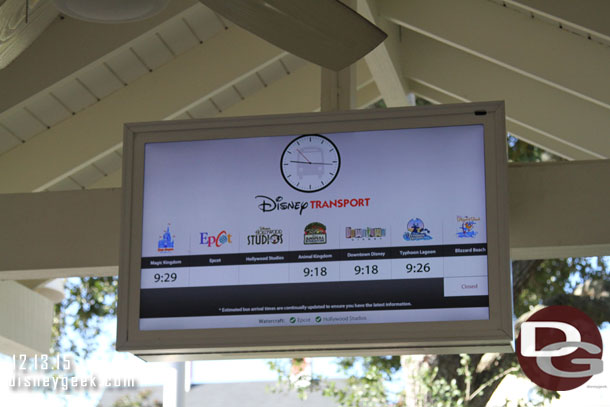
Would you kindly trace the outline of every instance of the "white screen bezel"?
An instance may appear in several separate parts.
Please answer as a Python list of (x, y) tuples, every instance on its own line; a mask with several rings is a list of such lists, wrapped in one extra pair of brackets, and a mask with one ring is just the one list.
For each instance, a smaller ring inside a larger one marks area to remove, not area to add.
[[(300, 114), (127, 124), (125, 128), (123, 160), (123, 206), (122, 210), (117, 349), (131, 351), (149, 360), (243, 357), (361, 354), (475, 352), (491, 350), (510, 350), (512, 346), (512, 293), (509, 257), (506, 140), (503, 102), (480, 103), (324, 113)], [(474, 321), (419, 322), (373, 324), (172, 330), (143, 331), (139, 330), (140, 267), (142, 248), (142, 219), (144, 176), (144, 145), (149, 143), (306, 134), (469, 125), (484, 126), (485, 175), (489, 290), (489, 320)]]

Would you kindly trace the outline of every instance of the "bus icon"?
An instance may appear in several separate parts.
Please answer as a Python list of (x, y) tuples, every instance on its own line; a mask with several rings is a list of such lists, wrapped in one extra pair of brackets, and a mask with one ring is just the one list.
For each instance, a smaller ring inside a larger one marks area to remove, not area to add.
[(297, 176), (301, 179), (305, 176), (317, 175), (319, 179), (323, 177), (324, 171), (324, 157), (322, 149), (315, 147), (305, 147), (302, 151), (303, 155), (307, 157), (309, 162), (299, 162), (297, 166)]

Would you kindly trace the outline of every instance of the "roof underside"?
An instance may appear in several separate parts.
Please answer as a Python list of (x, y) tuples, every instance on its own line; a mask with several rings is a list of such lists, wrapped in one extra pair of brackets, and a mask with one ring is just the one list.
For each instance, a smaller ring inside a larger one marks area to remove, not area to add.
[[(273, 46), (217, 16), (195, 0), (173, 0), (164, 12), (146, 21), (120, 25), (102, 25), (61, 18), (49, 2), (37, 2), (28, 25), (19, 21), (23, 0), (6, 0), (0, 7), (0, 66), (8, 65), (0, 70), (0, 193), (111, 187), (120, 187), (122, 123), (130, 122), (314, 111), (320, 108), (320, 68)], [(386, 42), (357, 64), (357, 107), (363, 108), (383, 99), (388, 106), (408, 105), (408, 92), (437, 103), (494, 100), (506, 100), (508, 130), (515, 136), (571, 160), (610, 158), (610, 27), (607, 23), (610, 2), (603, 0), (464, 0), (457, 2), (450, 0), (358, 0), (358, 10), (390, 34)]]

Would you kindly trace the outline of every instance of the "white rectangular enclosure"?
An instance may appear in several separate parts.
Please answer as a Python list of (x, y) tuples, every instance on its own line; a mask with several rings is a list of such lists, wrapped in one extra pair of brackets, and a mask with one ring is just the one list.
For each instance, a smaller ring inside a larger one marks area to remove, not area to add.
[(124, 189), (117, 350), (129, 350), (148, 360), (270, 356), (507, 351), (512, 349), (512, 308), (507, 216), (506, 143), (503, 102), (343, 112), (130, 124), (126, 125), (124, 148)]

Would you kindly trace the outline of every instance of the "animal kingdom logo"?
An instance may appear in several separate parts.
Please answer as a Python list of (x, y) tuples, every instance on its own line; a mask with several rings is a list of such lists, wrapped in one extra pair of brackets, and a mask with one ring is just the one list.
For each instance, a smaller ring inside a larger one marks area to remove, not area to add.
[(304, 234), (304, 244), (325, 244), (327, 241), (327, 237), (326, 226), (323, 224), (318, 222), (314, 222), (309, 224), (305, 227)]

